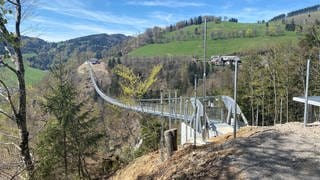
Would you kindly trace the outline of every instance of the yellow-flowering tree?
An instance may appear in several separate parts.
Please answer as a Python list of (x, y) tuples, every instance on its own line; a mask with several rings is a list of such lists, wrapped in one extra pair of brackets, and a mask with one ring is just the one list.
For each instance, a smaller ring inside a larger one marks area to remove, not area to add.
[(160, 71), (161, 71), (162, 67), (162, 65), (157, 65), (152, 69), (150, 74), (147, 79), (143, 80), (142, 80), (140, 76), (134, 74), (133, 70), (121, 64), (118, 64), (113, 70), (114, 73), (121, 77), (121, 82), (119, 82), (120, 86), (123, 91), (123, 92), (126, 97), (137, 98), (141, 98), (148, 90), (152, 85), (153, 83), (157, 81), (157, 76)]
[[(130, 98), (141, 98), (157, 80), (157, 76), (162, 69), (162, 65), (156, 65), (151, 71), (148, 77), (144, 80), (138, 75), (134, 74), (133, 70), (119, 63), (113, 70), (114, 73), (119, 76), (121, 80), (119, 83), (124, 95), (125, 100), (130, 100)], [(161, 132), (160, 131), (163, 124), (156, 120), (156, 119), (149, 116), (144, 116), (144, 118), (140, 119), (141, 133), (141, 137), (143, 142), (139, 149), (132, 151), (128, 154), (133, 157), (142, 155), (147, 152), (155, 150), (158, 148), (158, 143), (161, 136)]]

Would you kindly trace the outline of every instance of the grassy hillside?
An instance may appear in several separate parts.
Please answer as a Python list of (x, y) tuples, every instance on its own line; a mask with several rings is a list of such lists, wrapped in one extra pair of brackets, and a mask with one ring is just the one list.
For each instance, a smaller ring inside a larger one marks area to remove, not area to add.
[[(295, 32), (289, 32), (284, 30), (284, 25), (279, 23), (270, 23), (267, 29), (266, 24), (246, 23), (239, 23), (223, 22), (219, 24), (209, 22), (207, 28), (207, 49), (208, 55), (229, 54), (251, 49), (261, 48), (274, 43), (284, 43), (293, 41), (296, 42), (298, 38)], [(129, 53), (129, 56), (139, 56), (137, 57), (145, 56), (149, 57), (154, 56), (164, 56), (168, 55), (189, 56), (195, 55), (200, 56), (203, 54), (203, 49), (202, 32), (203, 24), (201, 25), (195, 25), (186, 27), (180, 30), (164, 34), (164, 37), (170, 42), (159, 44), (152, 44), (141, 47), (134, 50)], [(267, 35), (266, 31), (273, 33), (277, 32), (279, 34), (273, 35)], [(195, 31), (196, 27), (198, 32), (196, 35)], [(217, 36), (221, 36), (222, 38), (217, 38)]]
[[(292, 35), (288, 36), (274, 37), (267, 37), (245, 38), (241, 38), (225, 40), (209, 40), (207, 43), (207, 55), (230, 54), (235, 52), (239, 52), (251, 49), (256, 49), (262, 48), (268, 45), (278, 43), (284, 43), (293, 41), (293, 42), (297, 41), (297, 37)], [(161, 44), (153, 44), (141, 47), (129, 53), (129, 56), (139, 56), (137, 57), (145, 56), (149, 57), (154, 56), (169, 56), (173, 55), (182, 56), (189, 56), (194, 55), (201, 56), (203, 53), (203, 46), (202, 41), (196, 40), (190, 41), (179, 41)]]
[[(46, 72), (41, 70), (30, 67), (26, 62), (25, 65), (25, 77), (27, 86), (36, 84), (40, 81), (42, 80), (46, 73)], [(0, 78), (4, 80), (8, 86), (15, 86), (17, 82), (15, 75), (10, 71), (6, 68), (2, 67), (0, 67)]]
[[(245, 31), (249, 29), (255, 29), (257, 32), (259, 36), (264, 34), (266, 29), (266, 25), (265, 24), (247, 23), (241, 23), (225, 22), (219, 23), (209, 22), (207, 25), (207, 38), (210, 39), (210, 35), (212, 32), (223, 31), (223, 33), (226, 33), (234, 31), (238, 32), (241, 31)], [(189, 39), (192, 39), (192, 36), (198, 38), (202, 38), (203, 24), (199, 25), (196, 25), (188, 26), (184, 28), (183, 29), (168, 33), (168, 34), (165, 35), (170, 37), (175, 36), (179, 36), (179, 34), (185, 34), (189, 36), (188, 40)], [(198, 29), (199, 35), (195, 35), (195, 31), (196, 27)], [(284, 25), (280, 28), (284, 29)]]

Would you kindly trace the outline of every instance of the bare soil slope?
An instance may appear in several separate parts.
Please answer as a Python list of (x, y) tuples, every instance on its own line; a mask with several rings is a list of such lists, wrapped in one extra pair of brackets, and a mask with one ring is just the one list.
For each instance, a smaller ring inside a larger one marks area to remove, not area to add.
[(137, 159), (125, 168), (119, 171), (110, 179), (320, 179), (320, 126), (304, 128), (302, 123), (288, 123), (288, 124), (259, 128), (248, 127), (241, 129), (236, 140), (233, 139), (231, 134), (211, 139), (212, 143), (197, 147), (195, 150), (191, 145), (181, 148), (168, 160), (161, 162), (159, 153), (155, 152)]

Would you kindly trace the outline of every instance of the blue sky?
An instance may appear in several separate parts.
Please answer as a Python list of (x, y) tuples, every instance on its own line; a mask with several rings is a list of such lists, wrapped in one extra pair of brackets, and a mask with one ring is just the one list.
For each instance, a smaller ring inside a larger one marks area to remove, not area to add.
[(24, 35), (35, 36), (46, 40), (55, 42), (92, 34), (104, 33), (111, 34), (120, 33), (128, 35), (135, 35), (140, 32), (141, 33), (148, 27), (158, 26), (163, 27), (181, 20), (189, 19), (191, 17), (202, 15), (209, 15), (233, 17), (238, 18), (240, 22), (256, 22), (263, 19), (267, 20), (279, 14), (318, 4), (320, 0), (225, 0), (185, 0), (187, 1), (179, 0), (47, 0), (37, 0), (30, 9), (30, 15), (26, 16), (23, 25)]

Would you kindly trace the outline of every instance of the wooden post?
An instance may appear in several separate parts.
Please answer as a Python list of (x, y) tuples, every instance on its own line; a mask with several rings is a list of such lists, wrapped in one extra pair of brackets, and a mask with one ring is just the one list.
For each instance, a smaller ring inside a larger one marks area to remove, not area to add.
[(165, 140), (165, 144), (167, 152), (167, 158), (169, 158), (173, 153), (173, 152), (177, 150), (177, 129), (175, 128), (173, 129), (167, 130), (164, 132)]

